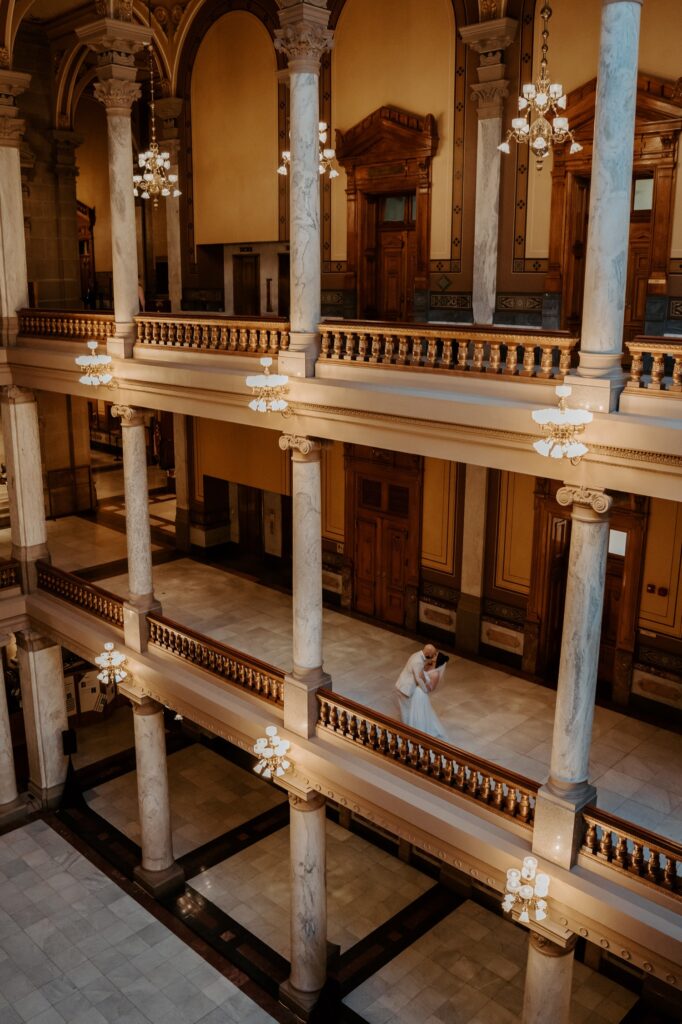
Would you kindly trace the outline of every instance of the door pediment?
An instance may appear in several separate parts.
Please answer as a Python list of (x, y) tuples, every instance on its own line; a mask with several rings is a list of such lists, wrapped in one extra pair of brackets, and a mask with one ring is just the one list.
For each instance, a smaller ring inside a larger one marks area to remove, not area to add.
[(372, 164), (415, 160), (422, 163), (431, 159), (438, 149), (438, 135), (436, 121), (433, 115), (420, 116), (391, 106), (383, 106), (346, 131), (336, 130), (336, 153), (338, 162), (347, 170)]

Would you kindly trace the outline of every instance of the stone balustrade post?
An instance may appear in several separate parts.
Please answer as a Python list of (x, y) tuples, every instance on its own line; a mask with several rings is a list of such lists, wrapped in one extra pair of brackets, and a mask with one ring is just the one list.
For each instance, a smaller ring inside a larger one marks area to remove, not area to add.
[(628, 258), (634, 134), (637, 86), (639, 29), (642, 0), (603, 0), (595, 114), (589, 212), (589, 228), (586, 249), (584, 294), (579, 367), (570, 375), (574, 402), (596, 411), (608, 412), (615, 408), (626, 379), (621, 366)]
[(477, 102), (478, 128), (476, 170), (474, 239), (474, 270), (472, 300), (474, 323), (492, 325), (495, 311), (498, 252), (499, 201), (501, 157), (498, 147), (502, 139), (504, 101), (507, 95), (509, 82), (504, 78), (504, 50), (513, 42), (518, 22), (509, 18), (497, 18), (460, 28), (460, 34), (467, 45), (479, 54), (478, 83), (471, 85), (472, 96)]
[(321, 246), (320, 223), (319, 126), (319, 78), (321, 56), (332, 47), (333, 33), (327, 27), (330, 12), (326, 9), (326, 0), (278, 0), (281, 28), (275, 32), (275, 47), (286, 55), (288, 61), (290, 96), (289, 184), (290, 204), (290, 343), (288, 352), (279, 354), (279, 371), (295, 376), (312, 376), (319, 349), (318, 327), (321, 315)]
[(148, 891), (157, 897), (165, 895), (184, 884), (184, 872), (175, 860), (173, 850), (163, 706), (150, 698), (141, 696), (125, 685), (119, 685), (119, 692), (130, 699), (133, 707), (137, 782), (142, 859), (141, 864), (134, 869), (134, 877)]
[[(26, 816), (27, 807), (26, 801), (20, 798), (17, 785), (5, 679), (1, 659), (0, 662), (0, 828)], [(10, 640), (10, 635), (0, 638), (0, 647), (5, 647)]]
[(317, 719), (316, 691), (320, 686), (331, 686), (331, 679), (323, 670), (323, 629), (320, 442), (310, 438), (284, 434), (279, 439), (280, 448), (292, 454), (292, 545), (293, 671), (285, 677), (284, 696), (284, 727), (302, 736), (313, 736)]
[(122, 434), (128, 575), (128, 597), (124, 604), (124, 635), (126, 644), (139, 652), (145, 650), (147, 643), (147, 631), (146, 616), (149, 611), (160, 611), (160, 603), (154, 599), (148, 488), (146, 435), (144, 417), (140, 411), (126, 406), (114, 405), (111, 413), (121, 419)]
[(464, 653), (477, 654), (479, 650), (482, 612), (483, 578), (487, 504), (488, 468), (466, 464), (463, 535), (465, 539), (462, 553), (461, 592), (457, 607), (456, 632), (457, 648)]
[(596, 798), (596, 790), (588, 782), (589, 761), (596, 689), (609, 533), (608, 515), (612, 499), (601, 490), (565, 485), (557, 491), (556, 499), (559, 504), (571, 507), (571, 533), (566, 594), (549, 779), (538, 793), (533, 838), (533, 851), (544, 858), (569, 868), (574, 862), (582, 832), (580, 810)]
[(290, 922), (291, 931), (290, 978), (280, 986), (279, 995), (281, 1001), (303, 1019), (307, 1019), (315, 1004), (326, 979), (328, 950), (327, 943), (326, 858), (326, 827), (325, 798), (315, 791), (303, 797), (290, 793), (290, 863), (291, 897)]
[[(77, 37), (97, 54), (97, 81), (94, 87), (94, 95), (106, 107), (109, 163), (114, 311), (116, 327), (115, 336), (107, 340), (107, 352), (120, 357), (131, 357), (136, 333), (133, 319), (139, 311), (137, 247), (133, 182), (133, 148), (131, 124), (131, 105), (140, 95), (140, 86), (136, 81), (135, 53), (151, 41), (152, 33), (150, 28), (134, 23), (125, 14), (125, 18), (103, 18), (96, 22), (76, 29)], [(128, 9), (120, 3), (118, 12), (122, 14)]]
[(68, 726), (61, 646), (31, 629), (16, 633), (18, 660), (29, 767), (28, 790), (43, 808), (55, 808), (59, 803), (67, 774), (68, 760), (63, 751), (62, 733)]
[[(180, 213), (180, 198), (169, 196), (165, 200), (168, 270), (168, 283), (171, 312), (178, 313), (182, 308), (182, 259)], [(155, 101), (156, 112), (161, 122), (159, 134), (162, 149), (169, 152), (171, 167), (169, 173), (178, 175), (178, 157), (180, 145), (178, 121), (182, 110), (182, 99), (175, 97), (163, 97)]]
[(23, 590), (27, 592), (35, 588), (37, 579), (35, 564), (38, 559), (47, 559), (48, 555), (43, 486), (43, 477), (37, 403), (33, 392), (14, 386), (4, 389), (0, 401), (10, 514), (12, 557), (20, 563)]
[(576, 935), (571, 938), (565, 947), (560, 946), (543, 936), (531, 931), (529, 941), (522, 1018), (522, 1024), (569, 1024), (574, 954)]
[(28, 306), (28, 280), (20, 158), (20, 147), (25, 127), (25, 121), (19, 117), (16, 98), (28, 88), (32, 76), (0, 67), (0, 221), (2, 228), (0, 235), (0, 344), (4, 347), (15, 344), (18, 327), (17, 310)]

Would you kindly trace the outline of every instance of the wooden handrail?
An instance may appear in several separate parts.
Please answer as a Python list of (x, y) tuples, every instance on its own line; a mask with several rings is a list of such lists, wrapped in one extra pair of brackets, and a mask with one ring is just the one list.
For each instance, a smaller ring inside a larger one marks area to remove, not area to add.
[(151, 614), (146, 617), (149, 627), (149, 643), (168, 651), (176, 656), (266, 700), (279, 706), (283, 706), (284, 673), (276, 667), (246, 655), (242, 652), (205, 636), (162, 616)]
[(122, 628), (123, 624), (123, 601), (120, 597), (81, 579), (75, 575), (58, 569), (43, 561), (37, 561), (38, 588), (82, 609), (103, 621)]
[(19, 336), (28, 337), (32, 336), (65, 338), (78, 340), (85, 339), (103, 342), (115, 333), (114, 312), (75, 310), (22, 309), (18, 312)]
[(263, 318), (253, 317), (236, 317), (212, 314), (144, 314), (135, 317), (137, 328), (137, 343), (147, 345), (176, 347), (253, 356), (275, 355), (289, 347), (289, 323), (287, 319), (278, 317)]
[[(664, 391), (674, 395), (682, 395), (682, 335), (676, 338), (668, 337), (642, 335), (625, 343), (631, 355), (630, 376), (625, 390), (637, 392), (641, 389), (656, 392)], [(665, 357), (674, 360), (670, 379), (665, 377)], [(651, 358), (650, 372), (646, 380), (644, 373), (644, 356)]]
[[(682, 845), (617, 816), (593, 806), (587, 806), (582, 812), (585, 828), (582, 845), (583, 852), (594, 856), (618, 870), (627, 872), (682, 898), (682, 878), (677, 871), (678, 865), (682, 865)], [(661, 857), (665, 858), (665, 864), (661, 865)]]
[(393, 760), (447, 788), (453, 789), (530, 828), (533, 822), (535, 797), (540, 783), (447, 744), (347, 698), (321, 688), (317, 693), (319, 708), (318, 727)]

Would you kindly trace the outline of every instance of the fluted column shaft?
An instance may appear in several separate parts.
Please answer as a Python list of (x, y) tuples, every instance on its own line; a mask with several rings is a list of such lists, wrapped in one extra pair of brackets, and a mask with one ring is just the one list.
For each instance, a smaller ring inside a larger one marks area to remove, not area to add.
[(2, 227), (0, 234), (0, 343), (4, 346), (14, 343), (17, 331), (17, 310), (28, 306), (28, 286), (23, 203), (20, 162), (20, 146), (26, 122), (19, 118), (15, 100), (29, 86), (31, 75), (0, 68), (0, 223)]
[(10, 514), (12, 557), (18, 560), (22, 569), (22, 582), (25, 590), (35, 586), (35, 560), (47, 557), (47, 538), (43, 489), (43, 479), (37, 402), (32, 392), (12, 386), (5, 390), (0, 401)]
[(324, 798), (317, 794), (307, 801), (290, 795), (291, 937), (291, 972), (289, 982), (293, 989), (309, 995), (320, 991), (326, 979), (327, 953), (326, 856), (326, 823)]
[(141, 866), (144, 871), (159, 872), (168, 870), (174, 863), (172, 838), (163, 706), (151, 700), (133, 704), (138, 798), (140, 821), (142, 858)]
[(621, 361), (627, 272), (635, 115), (636, 107), (639, 31), (642, 0), (604, 0), (603, 4), (596, 98), (588, 236), (587, 241), (579, 377), (622, 379)]
[(574, 958), (575, 938), (564, 948), (534, 933), (530, 933), (522, 1016), (522, 1024), (568, 1024), (570, 1017), (570, 1007)]

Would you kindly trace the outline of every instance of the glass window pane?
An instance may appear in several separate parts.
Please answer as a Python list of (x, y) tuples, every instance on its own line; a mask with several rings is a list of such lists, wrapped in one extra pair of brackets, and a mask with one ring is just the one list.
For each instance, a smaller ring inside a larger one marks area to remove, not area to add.
[(608, 550), (609, 554), (624, 556), (626, 551), (627, 536), (626, 532), (611, 529), (609, 532), (609, 541)]
[(641, 211), (652, 210), (653, 204), (653, 178), (637, 178), (634, 183), (633, 211)]
[(384, 201), (383, 220), (386, 222), (403, 222), (405, 214), (405, 196), (387, 196)]

